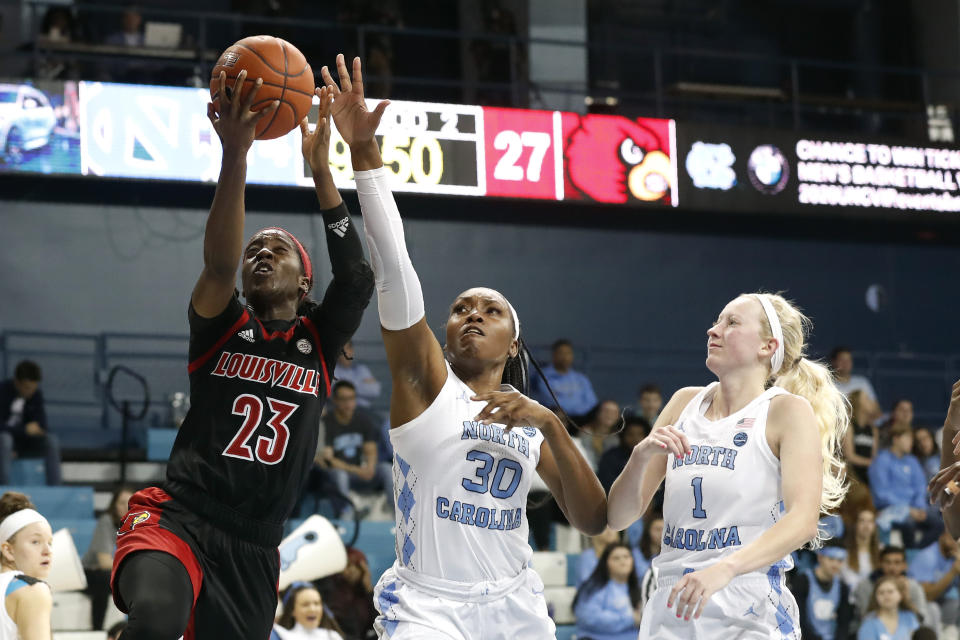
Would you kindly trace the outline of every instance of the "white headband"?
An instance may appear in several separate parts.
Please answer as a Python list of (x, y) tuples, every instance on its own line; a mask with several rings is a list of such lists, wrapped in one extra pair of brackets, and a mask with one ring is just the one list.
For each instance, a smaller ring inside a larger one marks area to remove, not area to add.
[(24, 509), (7, 516), (0, 524), (0, 543), (7, 541), (20, 530), (29, 525), (38, 522), (47, 522), (46, 518), (38, 512), (32, 509)]
[(783, 363), (784, 357), (784, 343), (781, 325), (779, 319), (773, 306), (766, 294), (753, 294), (755, 298), (759, 301), (765, 313), (769, 323), (773, 337), (777, 342), (777, 348), (771, 359), (771, 375), (775, 375), (780, 369)]
[(518, 316), (516, 311), (510, 302), (504, 298), (511, 312), (513, 318), (514, 328), (514, 339), (517, 340), (519, 339), (520, 331), (520, 324)]

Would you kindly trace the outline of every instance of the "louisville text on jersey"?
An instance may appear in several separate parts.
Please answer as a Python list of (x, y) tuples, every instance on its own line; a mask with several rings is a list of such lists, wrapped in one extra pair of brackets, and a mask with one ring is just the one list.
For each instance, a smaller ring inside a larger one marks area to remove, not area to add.
[(321, 377), (318, 370), (305, 368), (288, 362), (242, 353), (223, 352), (211, 375), (229, 378), (236, 378), (266, 384), (272, 387), (279, 387), (317, 397)]

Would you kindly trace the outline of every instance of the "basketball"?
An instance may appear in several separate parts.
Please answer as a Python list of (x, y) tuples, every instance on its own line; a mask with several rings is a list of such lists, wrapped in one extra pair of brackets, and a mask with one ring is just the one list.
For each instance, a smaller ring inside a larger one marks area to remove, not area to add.
[(278, 138), (288, 133), (300, 123), (310, 109), (315, 88), (313, 72), (302, 53), (292, 44), (282, 39), (266, 35), (246, 37), (238, 41), (224, 51), (213, 68), (210, 81), (211, 101), (219, 114), (219, 76), (222, 71), (226, 73), (226, 89), (230, 92), (241, 70), (248, 71), (240, 97), (245, 97), (253, 86), (257, 78), (262, 78), (263, 83), (251, 108), (257, 112), (277, 99), (280, 104), (273, 114), (260, 120), (256, 127), (256, 140), (264, 140)]

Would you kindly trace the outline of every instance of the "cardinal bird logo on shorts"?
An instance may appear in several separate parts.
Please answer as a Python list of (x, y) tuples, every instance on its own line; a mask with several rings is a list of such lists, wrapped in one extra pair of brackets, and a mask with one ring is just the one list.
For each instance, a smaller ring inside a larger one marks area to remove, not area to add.
[(119, 529), (118, 528), (117, 537), (121, 536), (134, 530), (135, 527), (150, 519), (151, 513), (147, 511), (128, 513)]
[(632, 200), (670, 202), (672, 169), (669, 157), (669, 121), (648, 119), (632, 120), (620, 116), (598, 115), (571, 116), (564, 123), (566, 180), (565, 189), (568, 197), (578, 197), (602, 202), (625, 203)]

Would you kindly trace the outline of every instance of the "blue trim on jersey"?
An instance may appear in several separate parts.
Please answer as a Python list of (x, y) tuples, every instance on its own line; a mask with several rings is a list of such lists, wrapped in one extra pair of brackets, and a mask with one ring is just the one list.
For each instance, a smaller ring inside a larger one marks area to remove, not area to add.
[(14, 577), (8, 585), (6, 590), (5, 597), (10, 595), (19, 589), (23, 587), (29, 586), (29, 583), (25, 581), (20, 577)]
[(783, 593), (781, 585), (783, 574), (782, 570), (783, 564), (783, 560), (771, 566), (767, 573), (768, 580), (772, 589), (777, 596), (776, 611), (775, 615), (777, 623), (777, 627), (781, 634), (786, 637), (793, 633), (795, 628), (790, 614), (783, 605)]

